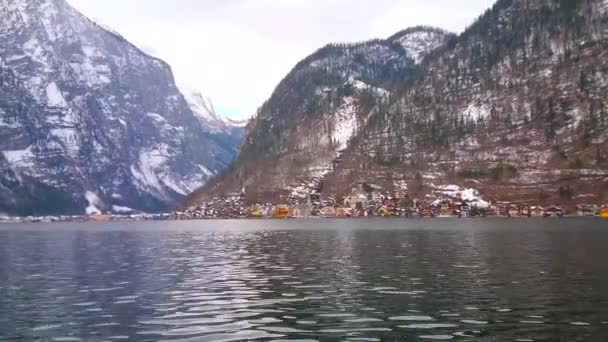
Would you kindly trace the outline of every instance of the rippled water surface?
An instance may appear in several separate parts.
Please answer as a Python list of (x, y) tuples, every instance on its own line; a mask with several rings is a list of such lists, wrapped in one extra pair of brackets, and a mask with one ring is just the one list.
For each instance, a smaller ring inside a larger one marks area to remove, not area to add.
[(81, 341), (233, 341), (244, 340), (393, 341), (455, 340), (472, 341), (608, 341), (608, 221), (589, 219), (506, 220), (442, 219), (424, 220), (339, 220), (140, 222), (92, 224), (0, 225), (0, 340)]

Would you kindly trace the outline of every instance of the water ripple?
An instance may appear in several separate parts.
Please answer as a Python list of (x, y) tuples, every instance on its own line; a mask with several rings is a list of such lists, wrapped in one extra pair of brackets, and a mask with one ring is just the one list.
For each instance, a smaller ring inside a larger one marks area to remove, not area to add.
[[(540, 234), (535, 229), (515, 234), (510, 230), (461, 230), (347, 229), (246, 229), (231, 226), (226, 229), (198, 229), (147, 231), (71, 231), (30, 234), (0, 231), (0, 340), (39, 340), (67, 342), (95, 340), (192, 341), (224, 342), (247, 340), (301, 341), (338, 340), (357, 342), (373, 342), (387, 340), (424, 340), (477, 339), (519, 341), (546, 340), (593, 340), (593, 336), (603, 336), (608, 320), (608, 295), (603, 290), (608, 280), (603, 272), (608, 266), (603, 258), (608, 232), (588, 239), (583, 232), (575, 236), (586, 245), (586, 254), (575, 254), (570, 235)], [(577, 311), (569, 309), (576, 301)]]

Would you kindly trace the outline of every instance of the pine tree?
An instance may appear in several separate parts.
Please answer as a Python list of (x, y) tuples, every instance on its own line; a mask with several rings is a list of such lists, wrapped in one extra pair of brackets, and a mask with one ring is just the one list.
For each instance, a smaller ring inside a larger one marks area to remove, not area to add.
[(554, 140), (556, 136), (557, 126), (557, 115), (553, 99), (549, 99), (548, 109), (548, 113), (547, 113), (545, 130), (546, 138), (549, 141)]
[(606, 160), (606, 156), (602, 153), (602, 149), (598, 146), (596, 149), (596, 162), (599, 164), (601, 164), (605, 162)]

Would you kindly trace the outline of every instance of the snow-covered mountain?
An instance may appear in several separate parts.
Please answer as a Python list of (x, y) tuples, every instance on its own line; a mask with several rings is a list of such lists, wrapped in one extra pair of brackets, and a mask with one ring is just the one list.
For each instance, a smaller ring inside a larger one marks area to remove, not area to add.
[(420, 64), (425, 57), (434, 50), (446, 42), (446, 32), (440, 29), (422, 26), (418, 26), (405, 29), (388, 38), (387, 40), (400, 44), (407, 53), (409, 57), (413, 59), (416, 64)]
[(180, 85), (180, 88), (190, 108), (201, 124), (203, 130), (213, 133), (224, 133), (229, 135), (233, 134), (234, 129), (244, 128), (249, 120), (236, 120), (220, 116), (215, 110), (212, 100), (209, 98), (204, 96), (200, 91), (185, 85)]
[(324, 198), (348, 196), (354, 187), (367, 184), (384, 192), (425, 199), (434, 194), (473, 189), (487, 200), (546, 205), (558, 204), (573, 208), (576, 204), (608, 202), (608, 31), (608, 0), (500, 0), (458, 36), (445, 34), (439, 30), (418, 27), (400, 32), (388, 39), (358, 44), (331, 45), (306, 58), (283, 80), (247, 127), (239, 155), (233, 165), (188, 198), (184, 206), (196, 205), (209, 196), (245, 189), (250, 199), (283, 202), (290, 199), (301, 200), (317, 190)]
[(359, 133), (365, 128), (375, 113), (388, 105), (395, 91), (414, 76), (419, 63), (427, 53), (443, 45), (453, 35), (442, 30), (426, 27), (416, 27), (401, 32), (389, 38), (350, 44), (332, 44), (325, 46), (298, 63), (276, 88), (272, 95), (246, 127), (238, 158), (229, 171), (211, 182), (191, 197), (194, 201), (202, 195), (246, 189), (253, 197), (278, 196), (279, 192), (295, 193), (304, 185), (309, 188), (316, 187)]
[(64, 0), (0, 0), (0, 211), (20, 214), (98, 211), (124, 211), (125, 207), (149, 211), (166, 209), (226, 166), (233, 158), (237, 143), (217, 136), (213, 122), (201, 121), (202, 110), (195, 115), (175, 84), (170, 67), (164, 62), (146, 54), (117, 34), (101, 27), (78, 12)]

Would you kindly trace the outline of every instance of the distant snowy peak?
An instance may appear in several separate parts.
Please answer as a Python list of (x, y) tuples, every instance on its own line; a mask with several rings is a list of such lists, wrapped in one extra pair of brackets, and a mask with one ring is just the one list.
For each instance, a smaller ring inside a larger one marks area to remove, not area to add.
[(229, 133), (230, 130), (234, 128), (242, 128), (247, 124), (247, 120), (236, 120), (222, 117), (216, 113), (213, 103), (210, 98), (203, 96), (201, 91), (185, 85), (180, 85), (180, 89), (187, 103), (194, 114), (201, 124), (204, 130), (213, 133)]
[(179, 86), (186, 101), (192, 110), (199, 120), (206, 122), (214, 122), (219, 120), (212, 103), (210, 99), (204, 97), (200, 91), (190, 88), (183, 86)]
[(401, 45), (409, 56), (414, 60), (416, 64), (420, 64), (426, 55), (446, 43), (449, 37), (453, 36), (453, 34), (441, 29), (429, 27), (412, 27), (397, 33), (389, 38), (387, 39)]

